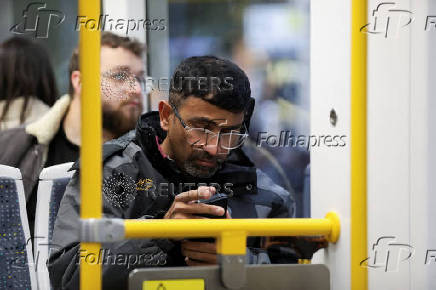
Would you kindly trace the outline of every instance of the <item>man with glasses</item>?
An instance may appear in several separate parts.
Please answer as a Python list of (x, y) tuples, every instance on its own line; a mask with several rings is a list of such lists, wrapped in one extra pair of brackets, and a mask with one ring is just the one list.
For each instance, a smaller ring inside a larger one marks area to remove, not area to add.
[[(242, 146), (248, 135), (249, 123), (254, 107), (254, 101), (251, 97), (250, 83), (245, 73), (235, 63), (212, 56), (186, 58), (176, 69), (171, 80), (169, 100), (159, 102), (159, 112), (150, 112), (141, 116), (135, 130), (104, 145), (103, 158), (103, 212), (105, 217), (137, 219), (189, 219), (211, 217), (238, 218), (285, 218), (294, 216), (294, 202), (287, 191), (275, 184), (251, 163), (242, 150)], [(215, 241), (201, 240), (140, 239), (103, 244), (103, 256), (99, 260), (103, 266), (103, 289), (127, 289), (127, 280), (129, 272), (138, 267), (211, 265), (217, 263), (216, 246)], [(76, 232), (79, 228), (79, 175), (77, 171), (66, 191), (59, 210), (53, 235), (53, 244), (61, 246), (50, 257), (49, 268), (51, 281), (55, 289), (78, 289), (78, 264), (87, 262), (86, 253), (81, 252)], [(262, 249), (260, 238), (248, 238), (247, 243), (247, 263), (271, 263), (268, 252)], [(228, 210), (226, 216), (223, 208), (197, 202), (208, 198), (218, 193), (228, 194)], [(283, 254), (282, 261), (295, 262), (295, 256)], [(141, 259), (142, 255), (147, 255), (148, 259)], [(77, 163), (73, 168), (80, 170)]]

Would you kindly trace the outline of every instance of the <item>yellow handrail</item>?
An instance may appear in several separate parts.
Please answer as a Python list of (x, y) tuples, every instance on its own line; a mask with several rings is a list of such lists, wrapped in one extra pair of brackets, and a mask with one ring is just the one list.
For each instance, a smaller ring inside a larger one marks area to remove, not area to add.
[(366, 290), (368, 287), (367, 269), (360, 266), (360, 261), (367, 257), (367, 203), (366, 192), (367, 188), (366, 127), (367, 105), (366, 101), (367, 87), (367, 43), (366, 34), (360, 32), (360, 28), (367, 23), (367, 0), (352, 0), (352, 16), (351, 35), (352, 39), (351, 46), (351, 238), (351, 290)]
[(246, 248), (246, 236), (326, 236), (327, 240), (334, 243), (338, 240), (340, 231), (340, 224), (339, 219), (336, 213), (330, 211), (324, 219), (313, 219), (309, 218), (293, 219), (231, 219), (179, 220), (124, 220), (125, 232), (125, 238), (155, 238), (159, 237), (164, 238), (201, 237), (216, 237), (218, 244), (218, 253), (225, 255), (245, 254)]
[[(81, 95), (81, 144), (80, 157), (81, 161), (80, 172), (81, 204), (80, 211), (82, 219), (91, 218), (101, 218), (102, 214), (102, 197), (101, 193), (102, 167), (101, 147), (102, 143), (102, 126), (101, 109), (100, 86), (100, 31), (97, 29), (86, 29), (83, 26), (80, 31), (79, 40), (79, 58), (82, 90)], [(85, 290), (92, 290), (101, 289), (101, 263), (82, 263), (80, 266), (80, 289)], [(100, 0), (79, 0), (79, 15), (83, 15), (91, 19), (99, 19), (100, 11)], [(98, 254), (100, 250), (100, 243), (81, 243), (81, 250), (90, 253)]]
[(244, 219), (220, 220), (216, 219), (204, 220), (155, 220), (151, 221), (143, 220), (125, 220), (125, 234), (126, 238), (134, 238), (155, 237), (169, 238), (192, 237), (212, 237), (219, 236), (222, 232), (231, 231), (242, 231), (248, 236), (297, 236), (329, 235), (332, 229), (332, 224), (330, 220), (326, 219)]
[(299, 218), (293, 219), (230, 219), (214, 219), (198, 220), (194, 219), (182, 220), (125, 220), (125, 238), (132, 238), (157, 237), (168, 238), (191, 237), (214, 237), (219, 236), (222, 232), (233, 231), (242, 231), (248, 236), (310, 236), (319, 235), (332, 237), (331, 242), (336, 242), (338, 238), (339, 228), (339, 223), (338, 218), (334, 219), (329, 215), (324, 219)]

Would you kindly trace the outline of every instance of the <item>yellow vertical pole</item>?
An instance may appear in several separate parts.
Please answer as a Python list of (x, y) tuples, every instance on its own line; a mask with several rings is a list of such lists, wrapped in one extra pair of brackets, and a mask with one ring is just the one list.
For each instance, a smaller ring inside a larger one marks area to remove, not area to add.
[[(102, 175), (102, 154), (101, 156), (102, 134), (101, 102), (100, 93), (100, 31), (89, 23), (89, 26), (82, 26), (80, 30), (79, 43), (79, 52), (82, 89), (81, 94), (81, 130), (80, 171), (81, 205), (80, 211), (82, 219), (93, 218), (101, 218), (102, 212), (101, 183)], [(101, 289), (101, 265), (90, 257), (97, 257), (100, 250), (100, 243), (81, 243), (81, 250), (91, 259), (86, 259), (80, 265), (80, 290), (96, 290)], [(100, 0), (79, 0), (79, 15), (98, 21), (100, 13)]]
[(247, 233), (242, 231), (230, 231), (228, 232), (222, 232), (220, 236), (217, 239), (217, 253), (221, 255), (246, 255), (246, 245)]
[(366, 145), (367, 129), (366, 127), (367, 121), (367, 41), (366, 34), (360, 32), (360, 28), (367, 23), (367, 0), (352, 0), (351, 63), (351, 290), (366, 290), (368, 287), (368, 280), (367, 269), (360, 266), (360, 262), (367, 257), (367, 149)]

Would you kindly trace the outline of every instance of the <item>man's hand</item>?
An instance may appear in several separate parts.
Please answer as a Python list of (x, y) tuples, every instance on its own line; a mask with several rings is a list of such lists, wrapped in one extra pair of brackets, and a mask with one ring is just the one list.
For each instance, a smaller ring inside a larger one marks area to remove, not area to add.
[(267, 237), (263, 247), (270, 251), (277, 249), (281, 247), (288, 247), (294, 249), (299, 259), (312, 259), (314, 253), (318, 251), (319, 249), (328, 247), (328, 243), (325, 237), (312, 236), (300, 236), (298, 237)]
[[(197, 190), (192, 190), (178, 194), (170, 208), (163, 218), (166, 219), (205, 219), (205, 217), (198, 216), (194, 214), (207, 214), (221, 216), (224, 214), (224, 208), (217, 206), (194, 202), (201, 199), (208, 199), (216, 193), (215, 187), (200, 186)], [(184, 240), (181, 245), (182, 254), (185, 256), (185, 263), (189, 266), (212, 265), (217, 264), (216, 243), (203, 242)], [(226, 218), (231, 218), (229, 213), (227, 212)]]
[(197, 190), (192, 190), (185, 192), (181, 193), (176, 196), (174, 201), (167, 213), (165, 214), (164, 219), (200, 219), (205, 217), (196, 216), (195, 214), (208, 214), (212, 215), (221, 216), (224, 214), (224, 210), (222, 207), (204, 204), (194, 202), (197, 200), (204, 199), (208, 199), (217, 192), (216, 191), (215, 187), (200, 186)]
[[(196, 241), (184, 240), (181, 245), (182, 253), (185, 257), (185, 261), (188, 266), (197, 266), (214, 265), (218, 263), (218, 260), (216, 250), (216, 242), (211, 243), (209, 242), (202, 242)], [(228, 211), (225, 218), (232, 219)]]
[(185, 261), (188, 266), (202, 266), (213, 265), (217, 264), (216, 243), (199, 242), (191, 241), (183, 241), (181, 247), (182, 253), (185, 257)]

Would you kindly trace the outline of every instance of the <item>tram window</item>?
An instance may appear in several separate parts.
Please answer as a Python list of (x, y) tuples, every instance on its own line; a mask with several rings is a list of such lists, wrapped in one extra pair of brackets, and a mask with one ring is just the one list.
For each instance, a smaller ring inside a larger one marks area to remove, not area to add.
[[(169, 75), (184, 58), (196, 55), (213, 55), (230, 59), (240, 66), (248, 75), (251, 85), (252, 95), (256, 100), (256, 105), (250, 126), (250, 141), (243, 148), (254, 162), (278, 184), (294, 193), (297, 217), (310, 217), (309, 192), (307, 178), (308, 166), (310, 162), (310, 153), (307, 147), (309, 134), (309, 14), (310, 8), (308, 0), (290, 1), (213, 1), (171, 0), (166, 4), (168, 9)], [(157, 108), (158, 99), (162, 97), (155, 94), (151, 101), (153, 110)], [(163, 57), (161, 50), (148, 56), (155, 59)], [(153, 11), (148, 10), (146, 15), (153, 15)], [(156, 36), (158, 32), (149, 32)]]
[[(256, 105), (250, 126), (250, 141), (243, 148), (260, 169), (266, 172), (276, 183), (293, 192), (297, 204), (296, 217), (310, 217), (308, 181), (308, 168), (310, 161), (310, 152), (307, 148), (313, 140), (308, 139), (310, 135), (309, 112), (310, 107), (309, 86), (309, 48), (310, 0), (255, 0), (251, 1), (233, 0), (229, 1), (213, 0), (204, 1), (200, 0), (139, 0), (122, 2), (111, 0), (103, 0), (102, 5), (103, 12), (113, 18), (143, 19), (145, 14), (150, 24), (143, 29), (136, 29), (127, 35), (145, 39), (147, 32), (147, 74), (154, 79), (166, 78), (156, 86), (168, 86), (168, 80), (175, 68), (184, 58), (195, 55), (215, 55), (232, 60), (246, 72), (251, 82), (252, 95), (256, 100)], [(62, 76), (66, 76), (68, 62), (72, 49), (77, 46), (78, 33), (74, 29), (77, 15), (77, 1), (58, 1), (49, 0), (47, 5), (52, 9), (57, 9), (67, 15), (65, 22), (51, 29), (49, 38), (35, 39), (50, 48), (61, 94), (66, 92), (68, 84)], [(13, 15), (5, 27), (10, 27), (15, 23), (22, 21), (22, 13), (27, 4), (22, 0), (8, 7), (8, 13)], [(156, 110), (159, 99), (168, 97), (162, 91), (152, 93), (147, 105), (149, 110)], [(114, 33), (125, 34), (125, 31), (113, 30)], [(1, 36), (6, 37), (11, 32), (5, 31)]]

